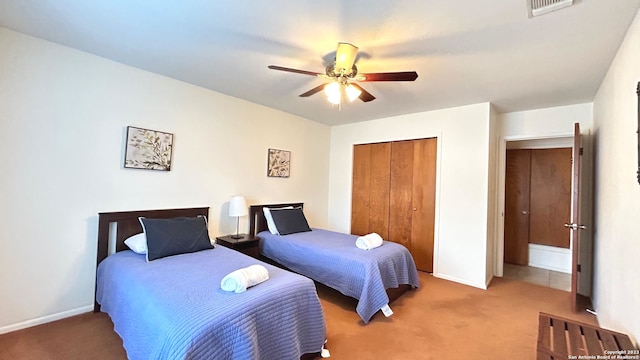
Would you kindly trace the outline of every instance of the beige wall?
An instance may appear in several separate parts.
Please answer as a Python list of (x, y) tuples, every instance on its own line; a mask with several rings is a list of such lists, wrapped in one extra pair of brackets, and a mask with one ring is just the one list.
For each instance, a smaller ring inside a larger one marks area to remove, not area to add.
[[(245, 195), (249, 203), (303, 201), (311, 225), (326, 226), (330, 128), (318, 123), (123, 65), (65, 47), (0, 28), (0, 140), (3, 163), (0, 198), (0, 289), (0, 333), (91, 310), (93, 302), (97, 224), (97, 212), (106, 211), (201, 206), (210, 206), (210, 232), (212, 236), (235, 232), (235, 220), (226, 215), (229, 198), (237, 194)], [(174, 133), (173, 167), (170, 172), (122, 169), (125, 128), (129, 125)], [(268, 147), (292, 151), (291, 178), (268, 178), (265, 173)], [(248, 228), (246, 216), (240, 223), (241, 229)]]
[(488, 226), (489, 190), (490, 113), (490, 104), (483, 103), (466, 106), (400, 116), (346, 125), (331, 127), (331, 150), (329, 196), (329, 224), (334, 230), (350, 232), (352, 155), (354, 144), (433, 137), (438, 137), (438, 162), (437, 167), (434, 275), (446, 279), (481, 288), (486, 288), (486, 259)]
[(640, 185), (636, 179), (636, 172), (638, 168), (638, 140), (636, 132), (638, 128), (638, 100), (636, 94), (636, 87), (640, 77), (640, 15), (637, 15), (626, 36), (612, 65), (599, 90), (594, 102), (594, 127), (596, 156), (595, 169), (596, 176), (595, 197), (596, 210), (595, 219), (595, 281), (594, 304), (601, 325), (623, 332), (630, 333), (636, 340), (640, 340), (640, 289), (638, 258), (640, 260), (640, 231), (638, 225), (640, 214)]
[(579, 292), (589, 296), (591, 292), (591, 271), (592, 217), (593, 201), (592, 190), (594, 181), (593, 172), (593, 147), (591, 134), (593, 125), (593, 103), (571, 105), (502, 114), (498, 115), (499, 148), (498, 153), (498, 209), (495, 260), (496, 274), (502, 275), (502, 268), (504, 249), (504, 196), (505, 186), (504, 182), (506, 163), (506, 143), (511, 141), (516, 142), (522, 141), (540, 147), (570, 147), (573, 143), (573, 129), (576, 122), (580, 124), (584, 152), (581, 165), (582, 184), (581, 197), (581, 223), (587, 225), (587, 230), (582, 232), (582, 241), (585, 247), (584, 253), (586, 257), (582, 262), (584, 278), (580, 283)]

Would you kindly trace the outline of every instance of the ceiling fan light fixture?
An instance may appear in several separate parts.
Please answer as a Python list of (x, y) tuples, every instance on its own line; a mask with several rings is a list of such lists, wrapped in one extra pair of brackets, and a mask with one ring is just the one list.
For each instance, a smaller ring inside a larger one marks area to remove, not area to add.
[(352, 102), (356, 99), (361, 95), (362, 91), (355, 86), (351, 84), (347, 84), (345, 88), (346, 95), (350, 102)]
[(336, 58), (335, 71), (339, 73), (347, 74), (351, 72), (353, 67), (358, 49), (359, 48), (349, 43), (344, 43), (340, 42), (338, 46), (336, 53)]
[(340, 104), (341, 96), (342, 96), (340, 83), (336, 82), (332, 82), (324, 86), (324, 91), (326, 95), (329, 102), (335, 105), (339, 105)]

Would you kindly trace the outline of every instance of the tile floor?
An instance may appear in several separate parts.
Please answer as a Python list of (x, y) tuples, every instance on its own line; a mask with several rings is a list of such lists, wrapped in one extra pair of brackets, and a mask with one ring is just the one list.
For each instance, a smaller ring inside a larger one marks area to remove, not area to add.
[(562, 290), (566, 291), (570, 291), (571, 287), (571, 274), (533, 267), (516, 265), (505, 263), (503, 269), (503, 275), (505, 278), (514, 279)]

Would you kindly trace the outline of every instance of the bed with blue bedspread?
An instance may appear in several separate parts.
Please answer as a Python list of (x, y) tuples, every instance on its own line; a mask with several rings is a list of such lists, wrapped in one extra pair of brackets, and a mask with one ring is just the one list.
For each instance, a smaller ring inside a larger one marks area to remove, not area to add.
[[(314, 284), (310, 279), (270, 265), (230, 249), (220, 246), (210, 249), (170, 256), (147, 262), (146, 257), (118, 245), (123, 250), (102, 259), (99, 251), (96, 290), (96, 308), (109, 314), (114, 324), (115, 330), (121, 337), (129, 359), (300, 359), (303, 354), (317, 353), (322, 349), (326, 336), (324, 317)], [(241, 293), (225, 292), (220, 287), (221, 279), (232, 271), (259, 263), (268, 270), (269, 279)], [(124, 224), (119, 238), (125, 238), (135, 231), (127, 228), (135, 224)], [(104, 221), (117, 219), (116, 213), (105, 213)], [(140, 212), (132, 212), (141, 217)]]
[(267, 228), (261, 208), (267, 206), (273, 208), (289, 206), (302, 207), (301, 203), (294, 204), (256, 205), (250, 207), (250, 231), (260, 237), (260, 250), (261, 254), (281, 265), (358, 300), (356, 310), (364, 323), (368, 323), (375, 313), (391, 302), (388, 290), (408, 285), (415, 288), (419, 286), (418, 276), (414, 261), (409, 251), (400, 244), (384, 241), (383, 245), (370, 250), (363, 250), (355, 246), (357, 236), (348, 234), (313, 228), (309, 231), (283, 235), (272, 234)]

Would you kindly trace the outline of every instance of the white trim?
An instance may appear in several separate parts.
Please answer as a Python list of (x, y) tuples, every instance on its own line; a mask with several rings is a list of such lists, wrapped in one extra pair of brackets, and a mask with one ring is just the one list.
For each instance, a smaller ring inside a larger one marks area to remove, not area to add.
[(33, 319), (10, 325), (2, 327), (0, 327), (0, 334), (7, 333), (43, 324), (69, 317), (93, 311), (93, 305), (87, 305), (78, 308), (49, 315)]
[(529, 243), (529, 254), (528, 265), (534, 267), (571, 274), (572, 257), (572, 253), (571, 249), (535, 244)]
[(504, 249), (504, 222), (505, 200), (505, 186), (506, 164), (506, 158), (507, 142), (517, 141), (544, 140), (573, 137), (573, 133), (560, 133), (540, 136), (525, 136), (521, 135), (511, 136), (501, 136), (499, 139), (499, 148), (500, 153), (498, 159), (498, 169), (499, 173), (497, 194), (498, 198), (497, 215), (496, 213), (497, 232), (495, 248), (496, 254), (494, 267), (496, 276), (503, 277)]
[(435, 137), (437, 142), (436, 165), (435, 194), (434, 222), (433, 253), (433, 274), (437, 274), (438, 272), (439, 247), (440, 209), (440, 197), (441, 179), (442, 173), (441, 168), (442, 160), (442, 151), (443, 135), (440, 131)]
[(434, 271), (433, 275), (434, 277), (442, 279), (451, 281), (462, 284), (485, 290), (487, 290), (487, 284), (478, 283), (470, 282), (466, 280), (451, 276), (447, 275), (440, 274), (436, 274)]

